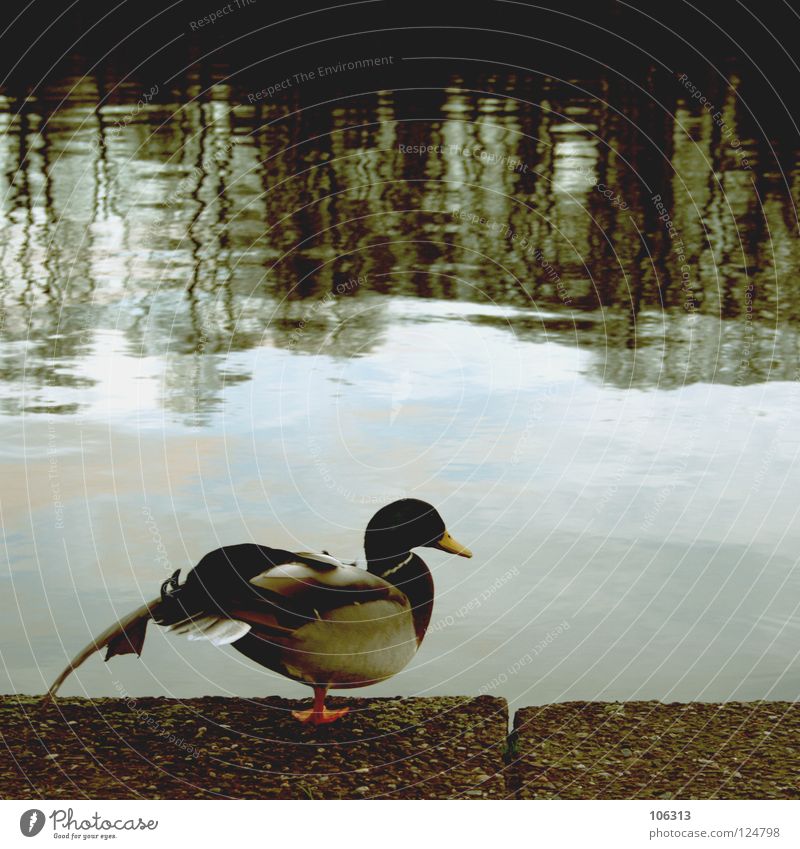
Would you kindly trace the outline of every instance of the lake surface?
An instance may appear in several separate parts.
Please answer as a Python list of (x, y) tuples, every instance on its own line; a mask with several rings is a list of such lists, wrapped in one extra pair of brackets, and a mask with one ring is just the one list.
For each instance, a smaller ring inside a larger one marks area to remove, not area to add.
[[(800, 198), (798, 154), (760, 136), (733, 91), (710, 90), (730, 134), (675, 79), (672, 114), (657, 112), (633, 83), (605, 103), (590, 94), (605, 81), (453, 76), (437, 89), (387, 90), (315, 103), (312, 89), (251, 102), (220, 70), (217, 81), (181, 76), (136, 107), (151, 85), (69, 75), (28, 99), (0, 98), (0, 299), (0, 462), (3, 545), (2, 690), (41, 693), (74, 653), (121, 614), (156, 594), (161, 581), (220, 544), (248, 541), (359, 557), (364, 526), (380, 504), (409, 494), (434, 503), (473, 560), (427, 552), (437, 588), (433, 625), (417, 658), (403, 673), (364, 695), (494, 694), (520, 705), (572, 699), (796, 699), (800, 693), (800, 532), (797, 202)], [(307, 695), (306, 689), (255, 666), (231, 649), (184, 642), (151, 628), (142, 658), (93, 659), (63, 689), (64, 694)]]

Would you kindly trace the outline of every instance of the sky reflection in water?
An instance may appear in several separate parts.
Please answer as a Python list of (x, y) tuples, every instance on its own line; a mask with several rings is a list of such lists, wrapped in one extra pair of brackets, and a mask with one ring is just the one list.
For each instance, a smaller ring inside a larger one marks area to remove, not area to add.
[[(495, 693), (528, 704), (580, 698), (796, 698), (800, 686), (796, 506), (798, 249), (790, 210), (798, 189), (768, 168), (744, 172), (706, 114), (683, 102), (660, 142), (672, 159), (659, 164), (631, 143), (627, 120), (553, 82), (533, 109), (513, 99), (519, 79), (486, 92), (486, 81), (460, 82), (419, 102), (389, 91), (314, 112), (314, 134), (279, 101), (253, 108), (236, 96), (186, 105), (154, 104), (118, 132), (114, 126), (131, 108), (121, 101), (95, 109), (96, 90), (84, 79), (59, 110), (57, 88), (16, 115), (3, 111), (0, 385), (4, 540), (10, 568), (2, 575), (11, 610), (1, 624), (5, 691), (40, 692), (73, 652), (112, 620), (217, 544), (249, 540), (358, 557), (364, 526), (379, 505), (409, 493), (433, 502), (476, 556), (470, 562), (428, 552), (438, 591), (432, 630), (414, 664), (371, 694)], [(64, 692), (162, 694), (304, 695), (304, 691), (226, 649), (171, 640), (151, 628), (143, 659), (92, 660)], [(671, 240), (646, 187), (660, 189), (691, 260), (691, 310)], [(760, 146), (740, 127), (744, 147), (757, 163)], [(446, 152), (402, 153), (400, 146), (437, 145)], [(615, 205), (597, 185), (614, 187)], [(731, 96), (726, 119), (739, 118)]]

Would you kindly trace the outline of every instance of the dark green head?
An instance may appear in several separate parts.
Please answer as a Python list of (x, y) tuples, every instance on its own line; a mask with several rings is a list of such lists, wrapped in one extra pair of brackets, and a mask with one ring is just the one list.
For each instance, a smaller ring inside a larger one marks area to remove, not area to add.
[(440, 514), (432, 505), (417, 499), (401, 499), (383, 507), (374, 515), (367, 527), (365, 537), (365, 550), (370, 570), (380, 573), (390, 564), (399, 561), (408, 556), (414, 547), (431, 547), (466, 557), (471, 557), (472, 553), (451, 537)]

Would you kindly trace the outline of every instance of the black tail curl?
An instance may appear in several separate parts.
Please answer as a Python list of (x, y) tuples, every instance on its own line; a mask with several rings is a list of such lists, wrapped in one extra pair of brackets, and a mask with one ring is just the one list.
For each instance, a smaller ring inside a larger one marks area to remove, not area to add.
[(153, 619), (158, 625), (170, 625), (184, 620), (192, 615), (186, 608), (183, 602), (182, 596), (186, 583), (180, 584), (179, 579), (181, 570), (177, 569), (168, 579), (162, 583), (160, 592), (161, 598), (157, 608), (154, 612)]

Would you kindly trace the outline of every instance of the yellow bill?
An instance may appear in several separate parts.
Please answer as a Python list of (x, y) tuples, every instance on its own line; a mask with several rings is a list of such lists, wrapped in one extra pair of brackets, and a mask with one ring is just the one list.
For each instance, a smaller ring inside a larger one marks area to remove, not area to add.
[(472, 553), (469, 549), (458, 542), (446, 530), (442, 537), (436, 542), (432, 544), (432, 547), (467, 558), (472, 558)]

